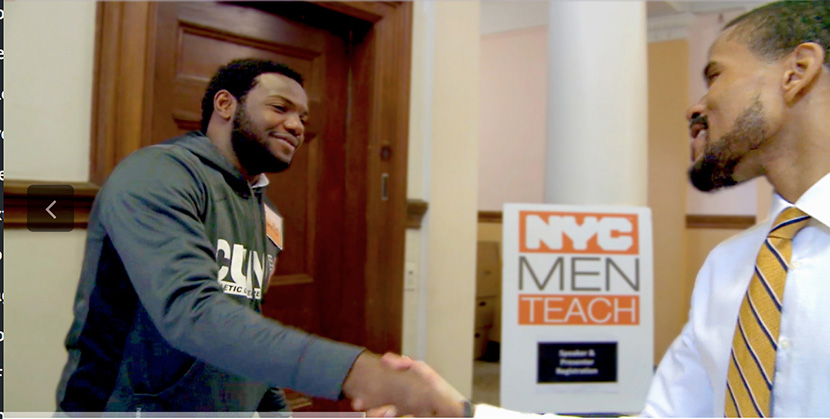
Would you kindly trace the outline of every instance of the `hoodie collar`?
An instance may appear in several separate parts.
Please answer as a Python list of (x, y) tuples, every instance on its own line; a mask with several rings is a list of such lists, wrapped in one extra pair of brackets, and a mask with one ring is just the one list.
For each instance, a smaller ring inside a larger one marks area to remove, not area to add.
[(206, 164), (222, 172), (229, 185), (238, 193), (244, 197), (248, 197), (253, 192), (253, 188), (261, 189), (268, 185), (268, 178), (262, 173), (252, 187), (241, 173), (211, 142), (209, 138), (199, 131), (193, 131), (183, 135), (166, 141), (162, 144), (171, 144), (183, 147), (191, 152)]

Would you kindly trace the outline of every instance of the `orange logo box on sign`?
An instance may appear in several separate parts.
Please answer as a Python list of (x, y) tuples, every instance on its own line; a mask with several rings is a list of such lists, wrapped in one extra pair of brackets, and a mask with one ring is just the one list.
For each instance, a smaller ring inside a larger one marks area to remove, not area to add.
[(519, 294), (519, 325), (639, 325), (639, 296), (633, 295), (555, 295)]
[(633, 255), (639, 253), (639, 232), (637, 215), (631, 214), (587, 213), (575, 213), (540, 211), (519, 211), (519, 253), (558, 253), (581, 254), (610, 254)]

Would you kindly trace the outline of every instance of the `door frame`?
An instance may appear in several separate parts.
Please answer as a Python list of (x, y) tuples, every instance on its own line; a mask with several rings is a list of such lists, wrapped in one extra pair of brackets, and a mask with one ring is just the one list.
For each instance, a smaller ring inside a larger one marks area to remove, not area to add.
[[(352, 82), (349, 87), (351, 116), (346, 137), (366, 139), (358, 142), (360, 146), (346, 150), (348, 192), (346, 206), (349, 236), (359, 238), (358, 243), (349, 243), (355, 250), (347, 253), (351, 271), (364, 271), (362, 307), (357, 301), (354, 308), (364, 310), (363, 333), (351, 340), (376, 352), (401, 351), (405, 228), (407, 223), (406, 187), (412, 23), (412, 4), (408, 2), (310, 2), (350, 20), (358, 19), (370, 26), (366, 33), (352, 42), (349, 63)], [(97, 14), (90, 158), (90, 185), (101, 186), (118, 162), (132, 152), (151, 143), (150, 134), (156, 23), (155, 2), (100, 2), (97, 6)]]

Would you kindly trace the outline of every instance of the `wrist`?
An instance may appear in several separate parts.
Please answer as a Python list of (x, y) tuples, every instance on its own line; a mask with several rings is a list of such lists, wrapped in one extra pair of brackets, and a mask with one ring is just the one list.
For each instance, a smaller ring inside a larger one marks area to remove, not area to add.
[(355, 398), (357, 393), (363, 386), (363, 378), (366, 373), (367, 365), (373, 361), (371, 352), (367, 350), (363, 350), (356, 358), (352, 365), (343, 382), (341, 388), (341, 398)]

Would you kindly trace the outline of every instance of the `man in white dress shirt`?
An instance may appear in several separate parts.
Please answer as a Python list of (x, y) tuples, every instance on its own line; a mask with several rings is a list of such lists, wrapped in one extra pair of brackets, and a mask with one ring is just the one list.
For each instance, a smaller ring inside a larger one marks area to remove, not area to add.
[[(773, 344), (774, 375), (767, 381), (769, 409), (743, 409), (744, 416), (830, 417), (830, 2), (778, 2), (756, 9), (730, 22), (710, 48), (708, 63), (704, 71), (709, 91), (689, 111), (693, 164), (689, 171), (691, 181), (698, 189), (706, 191), (733, 185), (764, 175), (776, 190), (769, 220), (715, 247), (699, 272), (693, 293), (689, 320), (662, 360), (651, 385), (642, 415), (661, 417), (724, 417), (732, 389), (726, 389), (738, 317), (763, 244), (777, 216), (791, 206), (811, 217), (793, 238), (780, 309), (780, 331)], [(462, 397), (424, 363), (389, 355), (383, 358), (388, 365), (417, 370), (457, 398)], [(487, 405), (477, 405), (474, 416), (499, 416), (519, 414)], [(393, 406), (369, 413), (390, 415), (395, 413)], [(470, 415), (474, 409), (467, 408), (462, 414)]]

